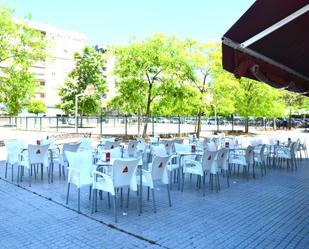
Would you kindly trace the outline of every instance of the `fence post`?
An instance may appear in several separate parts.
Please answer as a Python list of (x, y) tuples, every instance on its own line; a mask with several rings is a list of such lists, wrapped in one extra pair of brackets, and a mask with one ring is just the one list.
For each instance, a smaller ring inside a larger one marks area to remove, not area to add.
[(58, 127), (59, 129), (58, 125), (59, 127), (58, 121), (58, 117), (56, 115), (56, 130), (58, 133)]
[(26, 130), (28, 130), (28, 117), (26, 117)]
[(42, 117), (40, 117), (40, 131), (42, 131)]
[(15, 125), (17, 130), (17, 124), (18, 120), (17, 122), (18, 118), (16, 116), (15, 119)]

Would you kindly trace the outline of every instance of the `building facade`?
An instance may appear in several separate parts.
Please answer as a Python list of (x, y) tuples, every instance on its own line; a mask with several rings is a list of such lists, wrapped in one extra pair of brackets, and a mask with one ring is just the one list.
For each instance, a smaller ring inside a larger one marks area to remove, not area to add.
[(86, 37), (84, 34), (71, 31), (40, 23), (30, 21), (26, 21), (27, 25), (43, 33), (46, 37), (48, 41), (47, 52), (48, 57), (45, 62), (39, 62), (32, 66), (30, 70), (34, 73), (41, 87), (37, 90), (36, 97), (38, 99), (42, 99), (45, 103), (47, 108), (46, 115), (49, 116), (54, 116), (62, 113), (61, 110), (55, 108), (55, 106), (60, 100), (58, 94), (58, 89), (64, 82), (69, 72), (73, 70), (75, 66), (74, 57), (74, 53), (81, 52), (85, 46)]

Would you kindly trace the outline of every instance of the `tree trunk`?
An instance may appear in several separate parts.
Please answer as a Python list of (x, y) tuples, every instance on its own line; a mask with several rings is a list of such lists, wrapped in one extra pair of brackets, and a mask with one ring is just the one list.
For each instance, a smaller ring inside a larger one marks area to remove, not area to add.
[(246, 117), (245, 122), (245, 133), (248, 133), (249, 131), (249, 119), (250, 118)]
[(80, 120), (80, 128), (82, 128), (83, 124), (83, 115), (81, 113)]
[(197, 138), (200, 138), (201, 124), (201, 113), (199, 110), (197, 117), (197, 125), (196, 134)]
[(148, 120), (150, 116), (150, 106), (152, 101), (151, 97), (152, 98), (151, 94), (152, 88), (152, 83), (149, 79), (148, 77), (149, 82), (148, 93), (147, 102), (146, 113), (145, 117), (146, 115), (146, 122), (144, 123), (143, 136), (144, 138), (147, 134)]
[(291, 108), (289, 112), (288, 125), (288, 129), (291, 130), (291, 125), (292, 127), (291, 121), (291, 117), (292, 119), (291, 114), (292, 116), (291, 110)]
[(148, 95), (147, 107), (146, 112), (146, 116), (145, 114), (146, 120), (144, 124), (143, 135), (144, 138), (147, 134), (148, 120), (150, 116), (150, 111), (151, 97), (152, 96)]
[(273, 129), (276, 130), (276, 118), (273, 118)]

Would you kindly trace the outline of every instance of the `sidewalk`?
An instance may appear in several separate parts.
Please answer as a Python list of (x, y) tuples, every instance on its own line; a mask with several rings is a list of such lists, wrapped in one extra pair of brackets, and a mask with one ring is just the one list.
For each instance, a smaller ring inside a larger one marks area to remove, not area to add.
[[(195, 178), (186, 182), (184, 192), (178, 191), (175, 184), (171, 192), (172, 200), (172, 208), (168, 207), (166, 189), (159, 185), (156, 190), (157, 214), (152, 213), (152, 201), (148, 202), (144, 191), (142, 216), (137, 216), (136, 205), (136, 197), (132, 192), (130, 206), (119, 211), (118, 224), (114, 223), (112, 209), (108, 208), (106, 194), (98, 204), (98, 213), (91, 214), (91, 204), (88, 198), (88, 188), (82, 189), (81, 194), (81, 214), (77, 214), (77, 190), (72, 187), (68, 206), (65, 205), (66, 187), (66, 181), (59, 179), (56, 171), (53, 185), (47, 183), (46, 176), (43, 182), (39, 179), (29, 187), (26, 177), (21, 188), (11, 183), (10, 174), (8, 180), (0, 179), (0, 242), (1, 248), (145, 248), (208, 248), (220, 249), (233, 248), (295, 248), (304, 249), (309, 247), (309, 160), (303, 160), (297, 171), (288, 171), (284, 169), (270, 169), (265, 177), (261, 177), (259, 173), (257, 178), (247, 181), (244, 177), (232, 176), (231, 187), (227, 188), (224, 178), (220, 178), (222, 190), (218, 193), (207, 188), (206, 197), (201, 196), (203, 191), (196, 189)], [(0, 177), (4, 178), (4, 162), (0, 166)]]

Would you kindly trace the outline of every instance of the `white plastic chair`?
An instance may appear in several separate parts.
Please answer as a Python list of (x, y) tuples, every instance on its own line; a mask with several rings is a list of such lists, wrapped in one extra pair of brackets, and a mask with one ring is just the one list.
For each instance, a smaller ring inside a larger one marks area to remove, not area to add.
[[(234, 171), (235, 169), (235, 165), (239, 166), (238, 167), (238, 176), (239, 174), (239, 167), (242, 167), (243, 171), (243, 174), (246, 175), (246, 176), (248, 180), (249, 174), (250, 165), (253, 165), (254, 161), (253, 162), (254, 156), (253, 148), (252, 146), (248, 146), (244, 152), (240, 154), (233, 151), (229, 154), (229, 164), (232, 164), (234, 167)], [(255, 178), (255, 171), (253, 168), (253, 175)]]
[[(48, 176), (48, 183), (50, 180), (50, 170), (48, 158), (48, 154), (49, 144), (45, 145), (28, 145), (28, 149), (26, 154), (26, 152), (22, 154), (19, 167), (18, 170), (18, 179), (20, 175), (20, 169), (23, 168), (27, 168), (29, 171), (29, 186), (31, 186), (31, 177), (33, 171), (36, 179), (36, 175), (40, 165), (41, 167), (41, 180), (43, 180), (43, 169), (45, 168), (47, 172)], [(19, 178), (18, 181), (19, 183)]]
[(117, 193), (116, 189), (119, 188), (128, 187), (128, 199), (129, 197), (129, 190), (137, 191), (136, 172), (137, 167), (140, 160), (138, 159), (122, 159), (120, 160), (115, 160), (112, 167), (112, 174), (110, 175), (97, 171), (93, 171), (93, 182), (92, 186), (93, 190), (92, 213), (94, 212), (94, 206), (96, 206), (97, 200), (97, 190), (101, 190), (107, 192), (113, 196), (113, 202), (115, 222), (117, 222), (116, 192)]
[(78, 138), (78, 143), (80, 143), (79, 150), (80, 151), (90, 150), (92, 151), (94, 150), (91, 144), (91, 139), (89, 138), (80, 138), (79, 140)]
[(130, 140), (128, 144), (128, 155), (131, 157), (135, 157), (137, 155), (138, 147), (137, 147), (139, 142), (134, 140)]
[(217, 167), (223, 171), (224, 172), (227, 179), (227, 184), (228, 188), (230, 186), (229, 181), (230, 174), (229, 165), (228, 158), (229, 160), (229, 149), (223, 148), (218, 151), (217, 160)]
[(65, 143), (62, 148), (61, 153), (55, 153), (54, 156), (54, 162), (58, 164), (59, 166), (59, 177), (61, 177), (61, 170), (63, 175), (64, 181), (65, 179), (65, 167), (68, 167), (69, 165), (68, 160), (66, 154), (67, 151), (72, 152), (77, 152), (79, 149), (80, 143)]
[(173, 153), (174, 141), (172, 140), (161, 140), (161, 144), (163, 144), (165, 148), (167, 155), (172, 155)]
[(148, 200), (149, 198), (149, 190), (150, 188), (152, 192), (153, 208), (154, 212), (156, 212), (155, 194), (154, 191), (154, 182), (156, 181), (160, 181), (164, 184), (166, 185), (168, 194), (169, 205), (171, 208), (171, 199), (170, 195), (169, 182), (167, 170), (166, 166), (169, 159), (169, 156), (165, 156), (163, 157), (159, 156), (155, 156), (151, 164), (149, 164), (149, 169), (147, 170), (142, 169), (142, 185), (148, 187)]
[(265, 173), (266, 175), (266, 154), (265, 156), (266, 145), (264, 144), (261, 146), (256, 147), (257, 149), (254, 148), (254, 157), (253, 170), (253, 174), (255, 178), (255, 168), (256, 166), (260, 167), (261, 171), (261, 172), (262, 177)]
[[(184, 160), (183, 173), (184, 174), (193, 174), (199, 176), (198, 181), (199, 184), (202, 176), (203, 178), (203, 196), (205, 196), (205, 181), (206, 173), (210, 173), (210, 177), (211, 189), (213, 189), (213, 176), (216, 176), (216, 189), (217, 193), (220, 188), (219, 178), (218, 171), (218, 167), (216, 162), (217, 158), (218, 151), (209, 151), (205, 150), (203, 154), (202, 161), (202, 162), (194, 160), (186, 159)], [(183, 175), (182, 189), (183, 189), (184, 183), (184, 177)]]
[(21, 140), (5, 140), (4, 143), (6, 147), (7, 151), (7, 155), (5, 173), (5, 178), (7, 178), (7, 174), (8, 166), (9, 164), (11, 167), (12, 172), (11, 179), (13, 182), (14, 174), (14, 166), (15, 164), (18, 165), (20, 160), (20, 154), (21, 154), (24, 147), (24, 142)]
[(80, 188), (85, 186), (89, 186), (90, 190), (89, 199), (91, 198), (91, 188), (93, 180), (92, 178), (93, 164), (93, 158), (92, 151), (90, 150), (83, 150), (85, 151), (74, 152), (66, 151), (66, 156), (68, 160), (69, 165), (68, 170), (68, 180), (67, 191), (66, 204), (68, 204), (69, 195), (70, 189), (70, 185), (73, 184), (77, 187), (78, 191), (78, 212), (80, 212)]
[(106, 141), (105, 146), (104, 144), (104, 149), (107, 150), (113, 149), (119, 147), (120, 147), (120, 141), (110, 142), (112, 141)]

